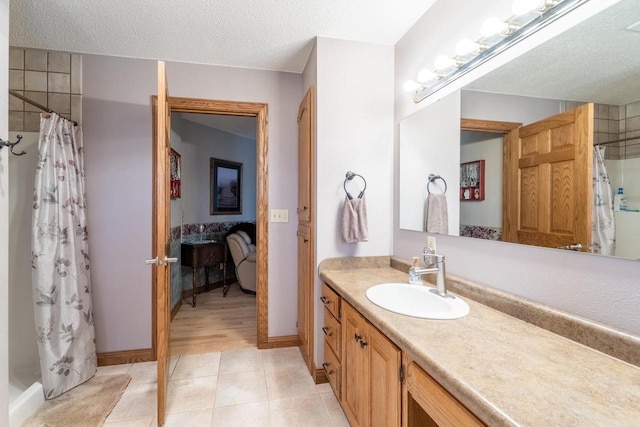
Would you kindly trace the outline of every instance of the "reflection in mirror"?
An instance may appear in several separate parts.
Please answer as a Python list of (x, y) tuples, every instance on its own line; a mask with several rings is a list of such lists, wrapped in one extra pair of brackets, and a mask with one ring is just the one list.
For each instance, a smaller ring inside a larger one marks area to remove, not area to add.
[[(604, 146), (606, 173), (609, 179), (612, 195), (608, 195), (608, 189), (597, 199), (591, 195), (591, 185), (594, 174), (591, 154), (576, 165), (590, 173), (589, 183), (580, 187), (583, 193), (590, 193), (587, 202), (563, 219), (539, 219), (559, 225), (581, 218), (591, 220), (591, 216), (597, 219), (601, 214), (593, 209), (595, 199), (610, 208), (618, 188), (622, 187), (627, 200), (627, 211), (611, 212), (615, 245), (608, 254), (628, 258), (640, 258), (640, 185), (640, 85), (636, 82), (640, 65), (640, 33), (631, 29), (640, 27), (640, 11), (635, 0), (622, 0), (604, 11), (470, 84), (461, 93), (461, 117), (466, 118), (493, 121), (518, 122), (528, 125), (591, 102), (595, 103), (589, 139), (591, 144)], [(451, 170), (462, 162), (484, 159), (486, 163), (485, 200), (480, 202), (449, 200), (450, 220), (452, 203), (458, 204), (460, 228), (448, 234), (508, 241), (519, 241), (504, 237), (515, 231), (505, 230), (504, 212), (509, 202), (509, 178), (502, 151), (503, 135), (462, 131), (460, 135), (460, 157), (450, 157), (439, 167)], [(401, 121), (400, 150), (400, 176), (408, 174), (403, 161), (405, 148), (420, 143), (404, 136), (411, 133), (409, 122)], [(401, 221), (406, 209), (415, 211), (419, 207), (401, 196), (406, 188), (401, 179), (400, 196), (400, 228), (423, 231), (422, 227)], [(592, 233), (583, 250), (607, 254), (600, 243), (591, 241), (599, 233)], [(543, 244), (532, 239), (525, 243), (556, 247), (560, 244)], [(556, 182), (549, 188), (562, 184), (562, 173), (558, 173)], [(459, 184), (459, 177), (449, 177), (450, 189), (453, 181)], [(526, 146), (525, 138), (521, 138), (516, 147)], [(527, 186), (526, 182), (516, 180), (517, 186)], [(606, 215), (599, 223), (608, 221)], [(601, 171), (594, 176), (602, 177)], [(555, 201), (563, 200), (560, 195)]]

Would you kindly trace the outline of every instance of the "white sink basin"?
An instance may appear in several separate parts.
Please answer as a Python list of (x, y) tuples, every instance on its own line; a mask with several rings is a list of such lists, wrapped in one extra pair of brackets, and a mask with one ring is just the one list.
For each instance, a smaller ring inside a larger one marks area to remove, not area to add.
[(466, 316), (469, 312), (469, 307), (467, 303), (461, 299), (452, 295), (444, 298), (430, 291), (435, 289), (427, 286), (403, 283), (384, 283), (370, 288), (366, 291), (366, 295), (369, 300), (375, 304), (383, 308), (396, 313), (414, 317), (432, 319), (456, 319)]

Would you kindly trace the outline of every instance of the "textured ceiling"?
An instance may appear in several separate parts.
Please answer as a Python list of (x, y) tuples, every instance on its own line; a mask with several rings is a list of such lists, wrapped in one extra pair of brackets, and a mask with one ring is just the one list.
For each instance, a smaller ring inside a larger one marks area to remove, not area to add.
[(623, 0), (602, 12), (500, 68), (468, 85), (468, 89), (483, 91), (553, 99), (592, 102), (613, 105), (623, 105), (640, 100), (640, 32), (626, 30), (631, 25), (640, 21), (640, 0)]
[(316, 36), (391, 45), (395, 44), (436, 0), (150, 0), (84, 0), (80, 1), (58, 0), (22, 0), (10, 2), (10, 42), (12, 46), (95, 54), (188, 62), (293, 72), (302, 72)]

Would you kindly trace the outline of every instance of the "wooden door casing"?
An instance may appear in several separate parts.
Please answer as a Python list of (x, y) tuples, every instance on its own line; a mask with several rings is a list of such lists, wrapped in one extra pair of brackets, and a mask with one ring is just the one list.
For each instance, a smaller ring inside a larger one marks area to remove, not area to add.
[(508, 236), (508, 241), (546, 247), (557, 247), (580, 243), (584, 250), (588, 250), (591, 238), (591, 229), (593, 134), (593, 104), (586, 104), (579, 107), (520, 128), (512, 149), (509, 174), (509, 215), (512, 227)]

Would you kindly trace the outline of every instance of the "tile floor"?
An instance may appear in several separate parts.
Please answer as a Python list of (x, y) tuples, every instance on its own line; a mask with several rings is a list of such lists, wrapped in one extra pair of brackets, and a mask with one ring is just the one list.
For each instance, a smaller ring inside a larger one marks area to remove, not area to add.
[[(166, 426), (198, 426), (244, 427), (317, 426), (322, 427), (349, 426), (336, 398), (328, 384), (315, 385), (297, 347), (267, 350), (245, 349), (204, 354), (178, 356), (171, 359)], [(98, 375), (128, 373), (132, 379), (119, 402), (106, 420), (105, 427), (148, 427), (156, 425), (156, 362), (144, 362), (135, 364), (119, 365), (98, 368)]]

